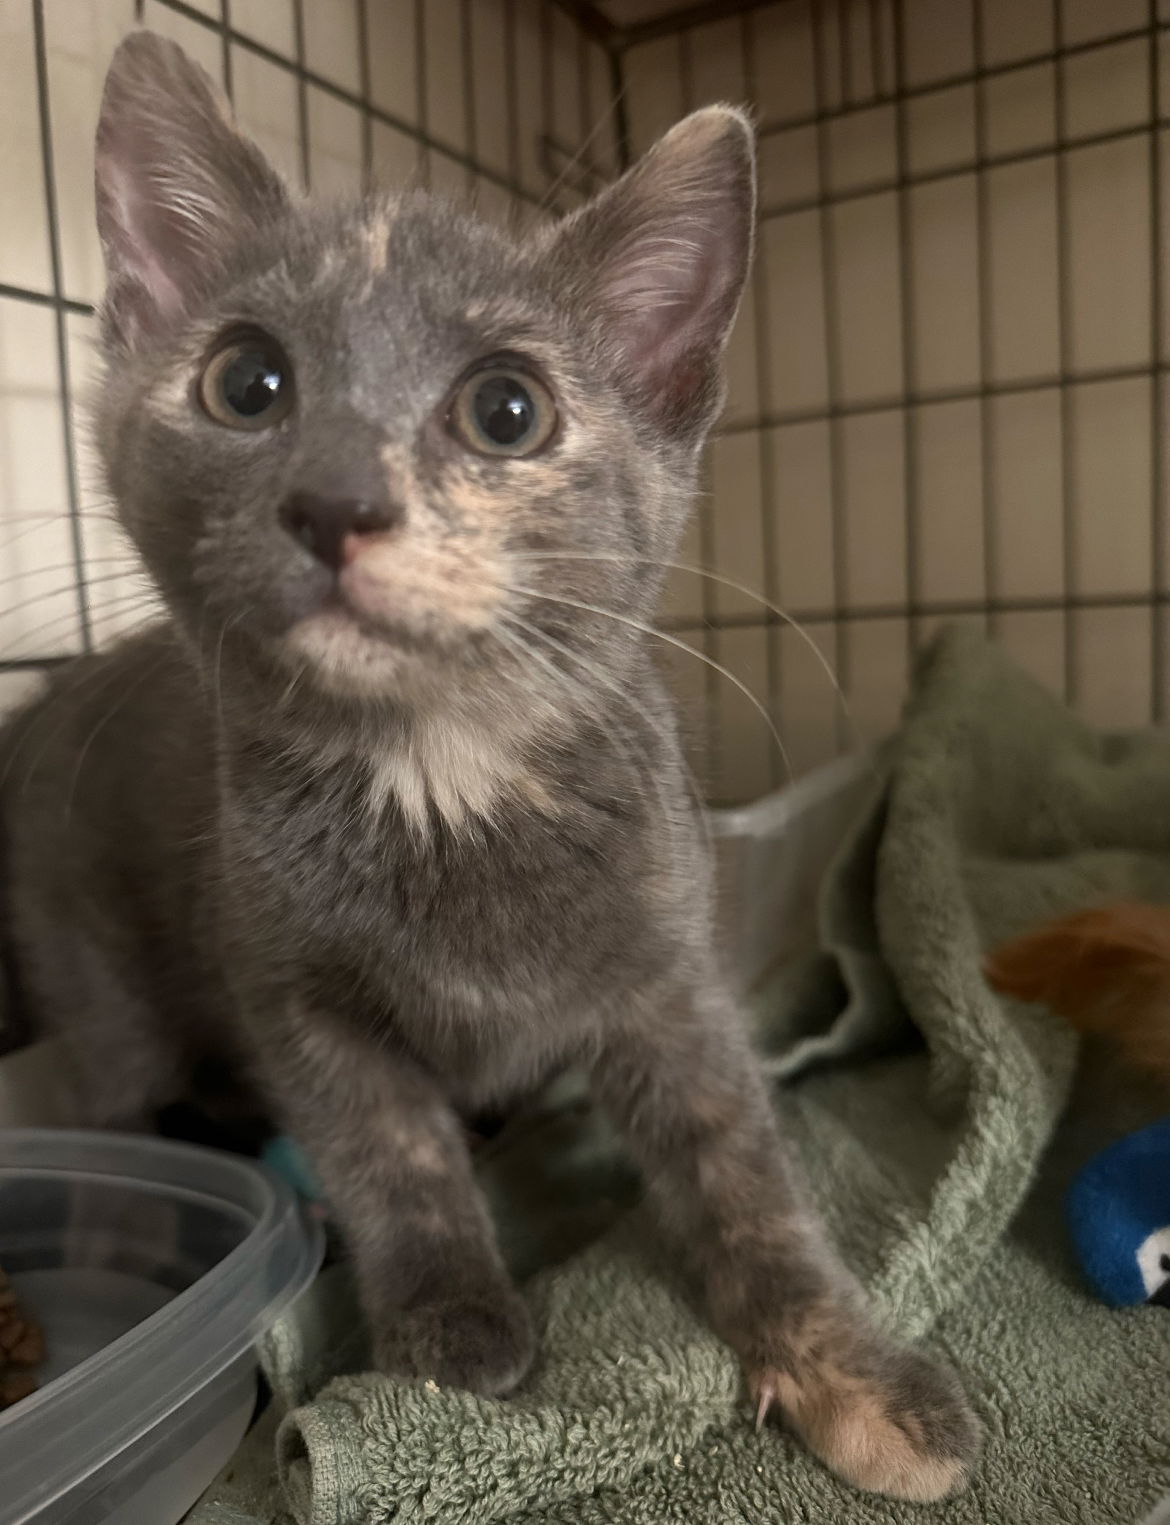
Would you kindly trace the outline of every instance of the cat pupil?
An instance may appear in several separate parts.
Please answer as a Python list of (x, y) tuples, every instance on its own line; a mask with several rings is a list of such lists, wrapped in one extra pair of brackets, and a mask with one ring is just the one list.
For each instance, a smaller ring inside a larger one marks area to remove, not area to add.
[(270, 357), (257, 350), (244, 350), (230, 363), (223, 375), (222, 390), (225, 401), (235, 413), (247, 418), (256, 417), (270, 407), (279, 394), (284, 379), (279, 367)]
[(477, 424), (487, 438), (497, 445), (508, 446), (518, 444), (531, 429), (534, 417), (534, 404), (528, 391), (516, 378), (505, 376), (493, 376), (480, 385), (475, 395), (474, 412)]

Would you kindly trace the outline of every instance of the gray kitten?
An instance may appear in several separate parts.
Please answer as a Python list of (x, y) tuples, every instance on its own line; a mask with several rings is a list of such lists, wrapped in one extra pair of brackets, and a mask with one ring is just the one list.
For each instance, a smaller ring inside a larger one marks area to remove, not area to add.
[(977, 1448), (977, 1428), (951, 1374), (882, 1335), (804, 1198), (715, 954), (709, 867), (666, 699), (643, 636), (694, 492), (700, 447), (722, 400), (721, 357), (749, 265), (754, 191), (752, 130), (739, 111), (712, 107), (686, 118), (613, 188), (563, 222), (514, 239), (418, 192), (332, 210), (302, 203), (237, 132), (211, 82), (169, 42), (138, 32), (112, 62), (97, 139), (98, 218), (109, 272), (96, 435), (119, 514), (168, 606), (167, 622), (69, 670), (0, 739), (12, 951), (24, 999), (40, 1025), (64, 1031), (90, 1119), (139, 1127), (216, 1055), (249, 1065), (281, 1123), (305, 1146), (347, 1239), (381, 1367), (497, 1395), (521, 1381), (534, 1353), (528, 1312), (507, 1277), (470, 1169), (459, 1116), (521, 1096), (569, 1064), (589, 1067), (599, 1099), (621, 1124), (666, 1232), (691, 1267), (717, 1330), (739, 1354), (760, 1415), (775, 1404), (825, 1462), (851, 1483), (913, 1500), (937, 1499), (960, 1485)]

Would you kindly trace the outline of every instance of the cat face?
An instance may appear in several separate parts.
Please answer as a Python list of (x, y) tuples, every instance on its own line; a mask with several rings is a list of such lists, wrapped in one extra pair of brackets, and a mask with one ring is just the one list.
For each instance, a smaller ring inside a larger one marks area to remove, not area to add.
[(98, 211), (109, 279), (104, 315), (107, 374), (98, 409), (98, 438), (119, 511), (179, 624), (201, 649), (246, 653), (279, 678), (293, 675), (354, 702), (441, 692), (454, 670), (484, 672), (514, 661), (518, 644), (551, 660), (559, 642), (618, 669), (635, 621), (649, 616), (689, 504), (697, 453), (720, 400), (719, 362), (749, 260), (753, 189), (750, 133), (740, 114), (717, 107), (688, 118), (624, 179), (575, 216), (515, 239), (421, 192), (368, 199), (348, 209), (315, 208), (292, 197), (254, 147), (236, 133), (210, 81), (170, 43), (141, 32), (124, 42), (111, 67), (97, 142)]

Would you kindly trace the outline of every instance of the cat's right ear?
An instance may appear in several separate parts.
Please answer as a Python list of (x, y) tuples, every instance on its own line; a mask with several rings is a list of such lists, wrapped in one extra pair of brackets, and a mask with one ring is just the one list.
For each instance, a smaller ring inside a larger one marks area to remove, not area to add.
[(234, 129), (226, 100), (207, 74), (170, 41), (145, 30), (126, 37), (115, 53), (108, 72), (96, 138), (96, 188), (97, 222), (106, 262), (107, 288), (103, 314), (107, 340), (127, 347), (166, 330), (188, 310), (224, 266), (234, 249), (288, 204), (284, 185), (257, 148)]
[(722, 396), (721, 358), (738, 306), (750, 262), (755, 198), (754, 135), (748, 116), (732, 107), (714, 106), (696, 111), (673, 128), (631, 170), (588, 205), (563, 221), (551, 235), (551, 246), (561, 263), (556, 273), (562, 285), (577, 289), (630, 396), (661, 431), (695, 444), (716, 413)]

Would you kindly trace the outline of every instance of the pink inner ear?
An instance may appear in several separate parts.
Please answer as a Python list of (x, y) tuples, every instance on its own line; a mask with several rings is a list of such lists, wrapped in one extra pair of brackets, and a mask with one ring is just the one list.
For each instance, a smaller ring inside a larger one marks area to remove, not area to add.
[(746, 118), (728, 108), (710, 107), (693, 114), (668, 133), (633, 170), (570, 220), (564, 234), (585, 272), (590, 305), (602, 323), (622, 373), (661, 425), (686, 435), (706, 425), (718, 400), (722, 351), (736, 310), (750, 258), (754, 201), (752, 138)]
[(681, 228), (677, 233), (663, 234), (639, 247), (629, 265), (618, 272), (609, 290), (610, 302), (625, 313), (637, 336), (637, 348), (645, 360), (702, 342), (706, 331), (719, 322), (718, 315), (707, 311), (717, 293), (720, 257), (719, 241), (705, 228), (697, 224), (691, 229)]
[(746, 252), (740, 241), (742, 219), (724, 197), (707, 194), (703, 209), (711, 217), (684, 216), (658, 231), (638, 229), (626, 237), (624, 250), (613, 249), (609, 256), (610, 272), (603, 289), (603, 301), (614, 318), (613, 331), (626, 360), (626, 368), (647, 399), (664, 415), (685, 414), (689, 403), (700, 400), (715, 382), (720, 349), (737, 300)]
[(161, 316), (177, 316), (184, 308), (180, 286), (168, 272), (165, 234), (160, 237), (160, 213), (142, 193), (138, 177), (127, 172), (111, 153), (101, 153), (98, 160), (98, 181), (105, 209), (110, 220), (106, 233), (115, 244), (126, 277), (141, 286)]
[(96, 169), (98, 226), (106, 256), (108, 280), (107, 323), (124, 339), (167, 325), (199, 299), (242, 241), (251, 240), (268, 219), (282, 214), (288, 204), (281, 181), (256, 148), (235, 131), (220, 92), (208, 76), (167, 40), (143, 31), (130, 34), (115, 53), (107, 80), (97, 135)]

